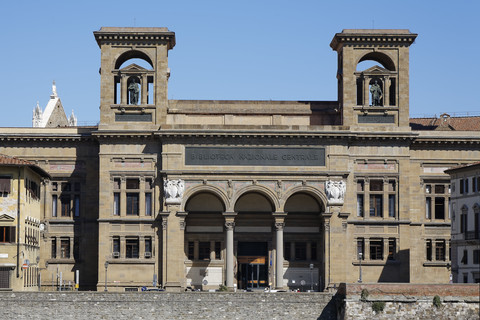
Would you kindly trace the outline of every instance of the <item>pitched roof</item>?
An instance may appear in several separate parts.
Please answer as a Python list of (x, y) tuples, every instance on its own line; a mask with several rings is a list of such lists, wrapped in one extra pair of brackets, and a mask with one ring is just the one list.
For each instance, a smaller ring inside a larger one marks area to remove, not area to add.
[(50, 178), (50, 175), (44, 170), (32, 162), (2, 154), (0, 154), (0, 166), (27, 166), (38, 174), (43, 177)]
[(443, 130), (466, 131), (480, 131), (480, 116), (460, 117), (451, 117), (447, 115), (439, 118), (435, 117), (429, 118), (410, 118), (410, 127), (414, 130)]

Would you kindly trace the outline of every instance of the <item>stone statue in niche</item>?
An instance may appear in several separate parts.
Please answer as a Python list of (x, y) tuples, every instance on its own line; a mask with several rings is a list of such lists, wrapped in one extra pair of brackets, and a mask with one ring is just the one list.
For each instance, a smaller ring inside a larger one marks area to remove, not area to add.
[(377, 80), (375, 80), (375, 82), (370, 88), (371, 95), (372, 99), (372, 106), (379, 106), (381, 105), (381, 101), (383, 94), (382, 90), (380, 86), (377, 82)]
[(129, 98), (130, 104), (134, 105), (138, 105), (140, 88), (138, 82), (137, 84), (136, 79), (133, 79), (131, 83), (129, 84), (128, 88), (129, 94)]
[(185, 187), (184, 181), (180, 179), (176, 180), (170, 180), (166, 179), (168, 180), (164, 180), (164, 189), (166, 204), (180, 204), (182, 200)]
[(343, 204), (344, 202), (344, 198), (346, 190), (346, 183), (343, 181), (334, 181), (328, 180), (330, 181), (326, 181), (325, 186), (326, 193), (328, 202), (328, 204)]

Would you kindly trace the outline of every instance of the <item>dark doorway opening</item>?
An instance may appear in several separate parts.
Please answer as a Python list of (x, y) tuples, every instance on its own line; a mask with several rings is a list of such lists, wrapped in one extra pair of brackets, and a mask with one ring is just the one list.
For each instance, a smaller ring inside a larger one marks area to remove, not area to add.
[(238, 287), (241, 289), (245, 289), (250, 290), (262, 288), (268, 286), (268, 247), (267, 242), (239, 242), (237, 249), (238, 271)]

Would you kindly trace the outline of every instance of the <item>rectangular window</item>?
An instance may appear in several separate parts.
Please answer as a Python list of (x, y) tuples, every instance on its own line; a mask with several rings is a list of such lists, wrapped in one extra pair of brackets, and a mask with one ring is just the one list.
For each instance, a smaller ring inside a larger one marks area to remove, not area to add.
[(139, 258), (139, 239), (137, 238), (127, 238), (126, 241), (126, 258)]
[(75, 217), (79, 217), (80, 215), (80, 197), (79, 195), (75, 195), (74, 198), (74, 215)]
[(152, 256), (152, 239), (150, 237), (146, 237), (145, 240), (145, 258), (151, 258)]
[(80, 238), (76, 237), (74, 239), (74, 246), (73, 251), (74, 259), (78, 261), (80, 256), (80, 246), (79, 239)]
[(357, 194), (357, 216), (359, 217), (363, 217), (364, 215), (364, 195), (362, 194)]
[(113, 210), (113, 215), (115, 216), (119, 216), (120, 214), (120, 193), (114, 193)]
[(56, 238), (52, 238), (51, 241), (51, 257), (52, 259), (56, 259), (57, 253), (57, 245)]
[(466, 265), (467, 263), (468, 265), (468, 250), (463, 250), (463, 256), (461, 260), (461, 263)]
[(473, 251), (473, 263), (476, 264), (480, 264), (480, 250), (477, 249)]
[(464, 180), (465, 184), (465, 188), (464, 190), (465, 194), (468, 194), (469, 192), (469, 179), (467, 178)]
[(388, 260), (395, 260), (396, 250), (396, 239), (394, 238), (390, 238), (388, 244), (389, 245)]
[(474, 177), (472, 177), (472, 193), (476, 192), (477, 190), (476, 178)]
[(289, 261), (291, 260), (291, 243), (289, 242), (284, 242), (284, 260)]
[(11, 273), (10, 267), (0, 267), (0, 288), (3, 289), (9, 289), (10, 287), (10, 271)]
[(16, 238), (15, 232), (16, 228), (17, 227), (1, 226), (0, 226), (0, 243), (14, 243)]
[(127, 200), (127, 209), (126, 214), (129, 215), (139, 215), (139, 194), (137, 193), (128, 193), (126, 194)]
[(126, 179), (126, 189), (140, 189), (139, 184), (139, 179)]
[(221, 258), (221, 242), (215, 242), (215, 258), (216, 260), (220, 260)]
[(383, 260), (383, 239), (374, 239), (370, 240), (370, 259), (373, 260)]
[(460, 216), (460, 233), (466, 233), (467, 231), (467, 215), (466, 213), (462, 213)]
[(359, 238), (358, 240), (357, 238), (357, 257), (355, 257), (359, 260), (365, 260), (365, 242), (363, 238)]
[(295, 260), (299, 261), (303, 261), (307, 260), (307, 249), (306, 242), (296, 242), (295, 245)]
[(432, 240), (426, 240), (426, 260), (428, 261), (432, 261)]
[(426, 217), (427, 219), (431, 219), (431, 199), (432, 198), (428, 197), (426, 199)]
[(389, 217), (395, 217), (395, 195), (391, 194), (389, 196)]
[(57, 202), (58, 200), (57, 195), (52, 195), (52, 217), (57, 217)]
[(210, 260), (210, 242), (199, 242), (199, 260)]
[(0, 194), (9, 194), (11, 191), (11, 182), (12, 178), (9, 176), (0, 176)]
[(113, 237), (113, 249), (112, 247), (113, 254), (113, 258), (119, 258), (120, 256), (120, 238), (118, 237)]
[(435, 219), (444, 219), (445, 217), (445, 198), (443, 197), (435, 197)]
[(145, 193), (145, 215), (147, 216), (151, 216), (152, 214), (152, 194), (150, 193)]
[(317, 260), (317, 244), (316, 242), (312, 242), (311, 245), (311, 260)]
[(468, 273), (463, 273), (463, 283), (468, 283)]
[(370, 197), (370, 216), (382, 217), (383, 216), (382, 211), (383, 213), (383, 195), (379, 194), (371, 194)]
[(120, 178), (114, 178), (113, 183), (114, 181), (113, 186), (113, 187), (115, 190), (119, 190), (120, 188), (121, 182)]
[(460, 188), (460, 194), (463, 194), (464, 192), (464, 180), (462, 179), (460, 179), (460, 184), (459, 182)]
[(383, 184), (384, 186), (383, 180), (371, 180), (370, 183), (370, 191), (377, 192), (383, 191)]
[(145, 178), (145, 189), (147, 190), (151, 190), (153, 185), (152, 180), (151, 178), (147, 178), (146, 180)]
[(61, 248), (60, 254), (60, 258), (65, 259), (69, 259), (70, 257), (70, 239), (66, 238), (68, 239), (61, 239), (60, 244), (60, 250)]
[(190, 260), (194, 260), (194, 243), (193, 241), (189, 241), (188, 244), (188, 259)]
[(437, 261), (445, 261), (446, 259), (446, 245), (445, 240), (436, 240), (435, 243), (435, 257)]
[(70, 217), (71, 206), (70, 201), (70, 197), (68, 196), (62, 196), (61, 199), (61, 216), (64, 217)]

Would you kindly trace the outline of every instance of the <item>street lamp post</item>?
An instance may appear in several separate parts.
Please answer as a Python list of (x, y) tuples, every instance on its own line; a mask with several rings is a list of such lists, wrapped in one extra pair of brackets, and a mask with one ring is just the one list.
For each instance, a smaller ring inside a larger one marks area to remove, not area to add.
[(361, 283), (362, 283), (362, 271), (361, 264), (363, 256), (363, 253), (360, 252), (358, 255), (359, 257), (359, 278), (358, 282)]
[(107, 286), (107, 272), (108, 266), (109, 264), (107, 260), (104, 265), (105, 267), (105, 287), (104, 291), (106, 292), (108, 291)]
[(310, 269), (311, 287), (310, 291), (313, 292), (313, 272), (314, 264), (311, 264), (309, 265)]

